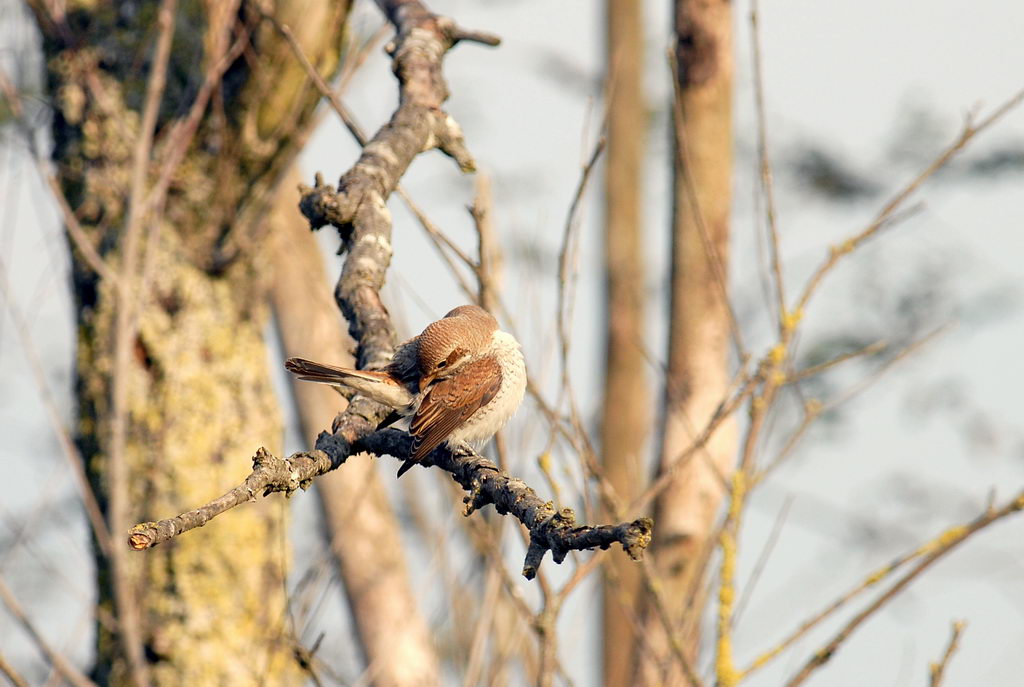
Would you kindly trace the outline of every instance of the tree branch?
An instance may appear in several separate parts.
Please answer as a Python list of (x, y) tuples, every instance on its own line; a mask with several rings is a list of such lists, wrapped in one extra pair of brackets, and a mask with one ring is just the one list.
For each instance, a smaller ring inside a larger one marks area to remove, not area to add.
[(930, 665), (929, 670), (930, 678), (929, 687), (941, 687), (944, 677), (946, 668), (953, 655), (959, 647), (960, 638), (966, 625), (965, 621), (959, 620), (953, 622), (951, 636), (943, 655), (939, 661)]
[[(314, 188), (303, 187), (300, 208), (314, 230), (329, 224), (336, 227), (347, 255), (334, 295), (349, 325), (350, 334), (357, 343), (356, 364), (361, 369), (384, 367), (394, 354), (395, 330), (379, 295), (391, 257), (391, 219), (385, 202), (414, 158), (420, 153), (436, 148), (451, 156), (466, 173), (475, 167), (456, 122), (440, 108), (449, 95), (441, 70), (441, 57), (461, 39), (496, 45), (497, 38), (460, 30), (452, 20), (431, 14), (419, 0), (378, 0), (378, 4), (395, 26), (398, 34), (388, 47), (400, 85), (400, 105), (392, 117), (364, 147), (360, 157), (335, 188), (326, 184), (318, 173)], [(207, 523), (210, 519), (242, 503), (278, 491), (288, 494), (308, 487), (315, 478), (340, 466), (349, 456), (363, 451), (405, 458), (410, 453), (411, 439), (405, 432), (375, 429), (390, 409), (357, 395), (333, 423), (332, 433), (321, 432), (314, 451), (296, 453), (283, 460), (260, 448), (253, 459), (253, 471), (244, 482), (210, 503), (166, 520), (136, 525), (129, 533), (129, 547), (141, 551)], [(544, 502), (533, 490), (469, 448), (451, 451), (443, 447), (434, 451), (424, 462), (445, 469), (467, 491), (465, 515), (492, 503), (500, 514), (513, 514), (531, 533), (522, 574), (532, 580), (547, 550), (559, 564), (570, 550), (606, 548), (617, 541), (633, 559), (639, 559), (650, 540), (653, 523), (649, 518), (601, 527), (577, 526), (572, 509), (557, 510), (551, 502)]]
[[(46, 657), (49, 662), (64, 679), (74, 687), (96, 687), (98, 686), (58, 652), (52, 648), (32, 622), (12, 591), (1, 578), (0, 581), (0, 601), (28, 634), (33, 642)], [(11, 674), (4, 670), (7, 675)]]
[[(605, 549), (617, 541), (632, 559), (639, 560), (650, 541), (653, 523), (649, 517), (614, 525), (576, 526), (574, 511), (570, 508), (556, 509), (552, 502), (545, 502), (523, 480), (513, 477), (468, 447), (452, 451), (447, 449), (435, 450), (424, 463), (434, 465), (450, 473), (455, 481), (466, 491), (464, 515), (468, 515), (491, 503), (501, 515), (512, 514), (530, 531), (530, 541), (522, 573), (528, 579), (533, 579), (546, 551), (550, 550), (556, 563), (561, 563), (569, 551), (598, 548)], [(412, 439), (407, 433), (392, 429), (375, 432), (356, 444), (354, 450), (405, 457), (411, 453)]]
[(952, 527), (918, 549), (922, 556), (918, 564), (910, 570), (870, 604), (846, 623), (828, 643), (814, 653), (792, 679), (786, 683), (787, 687), (797, 687), (805, 682), (814, 671), (829, 661), (858, 627), (876, 614), (878, 610), (891, 600), (932, 565), (971, 536), (998, 521), (1024, 510), (1024, 490), (1012, 499), (997, 509), (989, 506), (985, 512), (969, 523)]
[[(617, 541), (634, 561), (640, 559), (650, 540), (653, 523), (648, 517), (617, 525), (577, 526), (573, 509), (558, 509), (550, 502), (545, 502), (523, 481), (498, 468), (494, 463), (468, 448), (452, 451), (441, 446), (422, 462), (424, 466), (434, 465), (452, 474), (453, 479), (467, 492), (464, 514), (468, 515), (491, 503), (500, 514), (512, 514), (530, 531), (530, 539), (523, 570), (523, 576), (533, 580), (544, 554), (550, 550), (556, 563), (561, 563), (569, 551), (598, 548), (605, 549)], [(143, 550), (167, 541), (183, 533), (204, 525), (216, 516), (241, 504), (275, 492), (291, 493), (309, 487), (315, 478), (339, 467), (352, 455), (362, 452), (395, 456), (402, 460), (410, 453), (412, 439), (407, 433), (391, 428), (370, 433), (350, 444), (336, 434), (321, 433), (314, 451), (295, 453), (285, 459), (278, 458), (264, 448), (259, 449), (253, 459), (253, 471), (243, 482), (220, 497), (198, 508), (158, 522), (141, 523), (131, 529), (128, 543), (133, 550)]]

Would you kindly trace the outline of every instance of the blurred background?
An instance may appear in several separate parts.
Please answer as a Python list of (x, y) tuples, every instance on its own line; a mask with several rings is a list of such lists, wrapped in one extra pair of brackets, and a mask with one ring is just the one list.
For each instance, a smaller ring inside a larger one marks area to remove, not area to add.
[[(787, 457), (752, 494), (741, 528), (732, 652), (740, 669), (888, 561), (1018, 493), (1024, 476), (1024, 437), (1016, 395), (1024, 376), (1019, 350), (1024, 334), (1020, 263), (1024, 248), (1024, 109), (1017, 108), (981, 134), (912, 197), (906, 215), (842, 260), (804, 310), (788, 358), (798, 370), (874, 345), (871, 352), (780, 391), (757, 444), (761, 467), (785, 450)], [(781, 271), (790, 303), (833, 246), (860, 231), (959, 134), (970, 117), (983, 118), (1024, 86), (1024, 5), (870, 1), (846, 5), (806, 2), (764, 4), (759, 14), (765, 119), (757, 115), (749, 2), (732, 3), (731, 141), (734, 157), (726, 169), (729, 301), (746, 351), (757, 361), (776, 344), (778, 318), (757, 132), (763, 123), (773, 170)], [(6, 88), (0, 115), (0, 374), (0, 459), (7, 487), (0, 499), (0, 582), (22, 612), (0, 611), (0, 655), (31, 684), (61, 684), (68, 679), (31, 634), (99, 683), (125, 679), (94, 667), (118, 629), (96, 629), (117, 606), (97, 586), (96, 546), (62, 436), (87, 436), (73, 360), (90, 358), (75, 333), (108, 325), (79, 319), (62, 213), (32, 148), (49, 152), (54, 104), (37, 16), (18, 0), (0, 0), (0, 70), (19, 97), (20, 113)], [(574, 221), (568, 217), (584, 166), (603, 133), (610, 73), (606, 4), (585, 0), (433, 0), (428, 7), (469, 27), (501, 34), (499, 49), (459, 44), (445, 59), (450, 114), (459, 122), (493, 197), (489, 212), (500, 251), (501, 319), (519, 338), (541, 396), (560, 413), (570, 414), (559, 358), (559, 266), (567, 224), (578, 233), (568, 370), (583, 432), (599, 445), (608, 424), (602, 410), (606, 364), (605, 165), (611, 150), (599, 161)], [(543, 564), (549, 590), (518, 576), (526, 546), (513, 525), (490, 511), (463, 519), (461, 498), (445, 475), (418, 469), (396, 484), (394, 460), (382, 459), (363, 468), (380, 483), (399, 526), (409, 582), (445, 684), (528, 684), (538, 681), (545, 651), (531, 624), (563, 584), (574, 580), (557, 614), (555, 683), (620, 684), (605, 661), (601, 571), (574, 579), (591, 555), (635, 567), (619, 549)], [(1024, 523), (1012, 517), (980, 533), (924, 574), (860, 628), (812, 679), (817, 685), (922, 684), (948, 642), (951, 620), (968, 621), (946, 684), (1017, 684), (1024, 638)], [(258, 669), (237, 683), (401, 684), (377, 663), (354, 599), (321, 498), (303, 491), (287, 501), (275, 494), (260, 511), (271, 525), (244, 525), (268, 558), (282, 600), (263, 609), (288, 632), (285, 654), (313, 650), (313, 673)], [(673, 2), (637, 2), (641, 11), (640, 150), (637, 246), (644, 316), (635, 337), (649, 409), (645, 426), (636, 429), (632, 483), (650, 480), (665, 452), (663, 419), (672, 288), (673, 176)], [(294, 353), (277, 315), (244, 321), (267, 345), (244, 353), (265, 358), (267, 367), (232, 393), (271, 386), (281, 409), (239, 411), (237, 448), (216, 456), (221, 481), (206, 476), (153, 501), (138, 519), (167, 517), (210, 500), (246, 477), (252, 452), (262, 443), (287, 453), (308, 448), (339, 406), (317, 427), (305, 427), (280, 361)], [(383, 294), (402, 338), (468, 299), (408, 206), (392, 197), (394, 255)], [(502, 465), (588, 523), (606, 520), (573, 443), (557, 439), (530, 398), (503, 434)], [(381, 45), (392, 36), (375, 4), (358, 0), (348, 9), (346, 35), (326, 38), (325, 54), (342, 43), (343, 100), (366, 131), (375, 132), (396, 107), (396, 83)], [(281, 208), (298, 204), (295, 183), (321, 171), (332, 184), (359, 157), (358, 143), (306, 83), (303, 97), (309, 137), (243, 163), (282, 176), (293, 157), (299, 174), (281, 185)], [(434, 224), (467, 253), (476, 256), (478, 233), (467, 207), (477, 196), (476, 181), (435, 150), (416, 159), (401, 184)], [(782, 685), (875, 594), (873, 590), (821, 623), (744, 684)], [(717, 553), (706, 571), (712, 603), (686, 635), (696, 669), (711, 684), (714, 674)], [(132, 48), (137, 71), (157, 40), (154, 3), (115, 3), (118, 27), (151, 26)], [(326, 276), (303, 272), (305, 292), (327, 301), (341, 265), (336, 231), (316, 233)], [(221, 531), (246, 505), (183, 537), (212, 557), (230, 556), (241, 535)], [(332, 11), (298, 1), (280, 21), (309, 26)], [(73, 206), (86, 229), (107, 223), (111, 212), (82, 209), (83, 197), (104, 192), (93, 183)], [(223, 181), (210, 161), (185, 165), (206, 187)], [(810, 400), (827, 408), (788, 449)], [(727, 342), (721, 353), (726, 381), (740, 369), (741, 355)], [(643, 635), (643, 602), (634, 599), (628, 638)], [(246, 89), (232, 66), (220, 101)], [(172, 226), (182, 195), (171, 187), (166, 216)], [(176, 91), (173, 71), (165, 99), (195, 97), (196, 88)], [(175, 269), (160, 258), (153, 266), (155, 286)], [(57, 165), (66, 193), (74, 199), (73, 173)], [(280, 79), (261, 88), (276, 108)], [(176, 663), (147, 645), (146, 661)], [(263, 254), (246, 267), (255, 275), (271, 261)], [(746, 406), (734, 417), (741, 437), (748, 424)], [(205, 625), (232, 623), (213, 609)], [(313, 62), (326, 73), (335, 69), (323, 55)], [(182, 341), (175, 355), (199, 356)], [(203, 123), (209, 152), (215, 125)], [(228, 338), (232, 356), (248, 344)], [(188, 661), (214, 660), (192, 648)], [(240, 202), (230, 212), (261, 214)], [(626, 519), (655, 513), (651, 503)], [(178, 460), (154, 449), (153, 460)], [(164, 105), (181, 117), (186, 105)], [(658, 571), (658, 540), (650, 564)]]

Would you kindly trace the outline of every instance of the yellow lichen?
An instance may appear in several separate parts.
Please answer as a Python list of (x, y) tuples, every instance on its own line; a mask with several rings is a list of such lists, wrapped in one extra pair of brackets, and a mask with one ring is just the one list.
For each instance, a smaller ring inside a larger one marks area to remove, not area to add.
[(761, 667), (780, 654), (785, 646), (780, 644), (757, 657), (752, 663), (750, 667), (746, 672), (750, 672)]
[(782, 313), (781, 318), (782, 330), (787, 333), (791, 333), (796, 327), (802, 319), (803, 315), (802, 309), (798, 308), (794, 310)]
[[(720, 576), (718, 622), (718, 634), (716, 664), (716, 682), (719, 687), (731, 687), (738, 682), (739, 674), (733, 662), (731, 634), (732, 610), (735, 598), (734, 580), (736, 557), (736, 543), (731, 533), (726, 530), (720, 535), (720, 545), (722, 552), (722, 559)], [(734, 476), (733, 487), (742, 491), (743, 480)], [(737, 501), (734, 491), (733, 503)]]
[(718, 645), (718, 655), (716, 661), (716, 683), (717, 687), (734, 687), (739, 681), (741, 675), (734, 665), (732, 659), (732, 650), (731, 641), (728, 637), (720, 638)]
[(545, 473), (549, 473), (551, 468), (551, 456), (550, 452), (546, 451), (539, 456), (537, 460), (539, 468)]
[(740, 512), (745, 496), (747, 486), (745, 473), (741, 470), (737, 470), (733, 472), (729, 513), (729, 518), (735, 520), (740, 516)]
[(866, 587), (876, 584), (892, 572), (891, 566), (886, 566), (876, 571), (867, 577), (864, 583)]
[(831, 250), (833, 257), (839, 257), (853, 251), (856, 246), (854, 239), (848, 239), (841, 244), (832, 247)]
[(918, 550), (918, 555), (926, 555), (945, 548), (963, 537), (967, 532), (967, 528), (961, 524), (948, 529), (937, 537), (921, 546)]

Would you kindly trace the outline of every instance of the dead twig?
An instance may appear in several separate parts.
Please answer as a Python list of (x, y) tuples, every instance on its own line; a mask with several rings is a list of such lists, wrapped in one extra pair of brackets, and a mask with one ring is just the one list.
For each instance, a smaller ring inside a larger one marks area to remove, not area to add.
[(477, 175), (475, 197), (473, 203), (467, 208), (473, 220), (478, 240), (478, 260), (476, 266), (476, 272), (478, 285), (477, 300), (480, 306), (496, 316), (501, 308), (500, 289), (502, 257), (492, 218), (493, 208), (490, 179), (486, 174), (481, 173)]
[(944, 678), (945, 670), (949, 662), (953, 655), (959, 647), (960, 638), (966, 626), (966, 622), (961, 620), (953, 621), (951, 635), (949, 641), (941, 659), (936, 663), (932, 663), (929, 668), (930, 679), (929, 683), (930, 687), (940, 687)]
[(1005, 101), (986, 117), (975, 124), (969, 117), (954, 141), (921, 172), (901, 189), (890, 199), (867, 227), (830, 249), (828, 255), (808, 280), (792, 312), (798, 317), (802, 314), (811, 298), (816, 292), (826, 274), (830, 272), (842, 258), (852, 252), (888, 224), (907, 199), (933, 175), (964, 149), (973, 138), (990, 127), (1018, 105), (1024, 100), (1024, 88)]
[(778, 230), (772, 171), (769, 154), (766, 124), (767, 119), (765, 106), (762, 55), (758, 1), (752, 0), (750, 15), (751, 31), (751, 44), (754, 73), (754, 92), (756, 112), (759, 161), (761, 186), (766, 203), (765, 210), (770, 240), (770, 261), (775, 287), (778, 325), (780, 335), (785, 327), (786, 307), (786, 299), (781, 258), (780, 236)]
[(7, 306), (8, 313), (12, 319), (30, 370), (35, 380), (44, 407), (51, 425), (74, 476), (86, 515), (100, 550), (103, 554), (109, 556), (113, 548), (110, 531), (85, 469), (85, 464), (77, 447), (60, 416), (55, 396), (47, 380), (42, 361), (30, 335), (29, 328), (21, 311), (15, 304), (10, 291), (5, 263), (0, 258), (0, 294)]
[[(176, 0), (162, 0), (158, 15), (159, 32), (152, 69), (148, 78), (138, 138), (134, 150), (127, 218), (121, 241), (122, 260), (119, 273), (113, 359), (111, 441), (108, 471), (108, 526), (113, 531), (122, 531), (128, 524), (128, 464), (126, 454), (128, 423), (128, 377), (131, 371), (130, 357), (137, 326), (136, 311), (139, 294), (136, 281), (141, 278), (139, 267), (142, 229), (148, 215), (145, 205), (146, 188), (157, 119), (165, 85), (175, 23)], [(137, 600), (128, 576), (125, 552), (119, 547), (112, 547), (110, 561), (113, 592), (119, 620), (118, 638), (124, 652), (133, 684), (138, 687), (149, 684)]]
[(12, 683), (13, 687), (29, 687), (29, 683), (21, 675), (5, 658), (1, 653), (0, 655), (0, 674), (2, 674)]
[(997, 510), (991, 507), (976, 519), (966, 524), (952, 527), (920, 548), (921, 560), (887, 590), (845, 624), (833, 638), (811, 656), (795, 676), (787, 683), (787, 687), (796, 687), (806, 681), (813, 672), (828, 662), (854, 632), (933, 564), (973, 535), (993, 524), (1024, 509), (1024, 490)]
[(61, 675), (66, 680), (75, 687), (97, 687), (97, 685), (51, 647), (38, 630), (3, 579), (0, 579), (0, 600), (29, 636), (37, 647), (43, 653), (47, 660)]
[[(488, 460), (468, 448), (457, 451), (439, 448), (423, 464), (432, 464), (448, 472), (467, 492), (464, 513), (468, 515), (491, 503), (500, 514), (512, 514), (531, 532), (522, 575), (532, 580), (546, 552), (550, 550), (556, 563), (562, 562), (569, 551), (607, 547), (616, 542), (634, 559), (640, 559), (650, 540), (652, 523), (648, 517), (616, 525), (576, 526), (574, 511), (567, 508), (558, 510), (549, 502), (545, 502), (521, 480), (511, 477)], [(317, 441), (317, 451), (296, 453), (286, 459), (277, 458), (261, 447), (253, 458), (254, 470), (243, 483), (204, 506), (158, 522), (141, 523), (130, 530), (128, 544), (133, 550), (144, 550), (205, 524), (218, 515), (238, 505), (278, 491), (288, 494), (309, 486), (316, 477), (339, 467), (351, 455), (364, 451), (380, 455), (407, 456), (413, 439), (408, 434), (395, 430), (380, 430), (349, 444), (324, 432)]]
[[(110, 283), (116, 283), (116, 276), (87, 237), (65, 196), (56, 177), (52, 172), (52, 164), (46, 160), (36, 144), (32, 131), (26, 123), (23, 133), (29, 149), (39, 169), (40, 174), (51, 189), (57, 202), (65, 222), (65, 227), (73, 245), (77, 248), (86, 264), (95, 272)], [(19, 93), (4, 71), (0, 68), (0, 91), (6, 99), (16, 120), (21, 121), (24, 115), (24, 110)]]

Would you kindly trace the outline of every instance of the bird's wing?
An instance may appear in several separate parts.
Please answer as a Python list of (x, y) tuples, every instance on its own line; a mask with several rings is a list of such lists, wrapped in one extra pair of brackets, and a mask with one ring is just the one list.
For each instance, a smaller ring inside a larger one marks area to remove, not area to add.
[(410, 433), (414, 438), (411, 460), (417, 463), (449, 437), (451, 433), (479, 409), (491, 401), (499, 391), (502, 381), (501, 367), (493, 357), (485, 357), (462, 366), (452, 375), (434, 382), (427, 391), (410, 425)]

